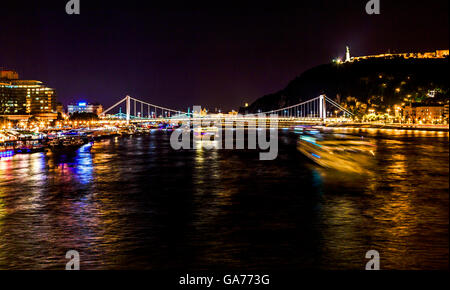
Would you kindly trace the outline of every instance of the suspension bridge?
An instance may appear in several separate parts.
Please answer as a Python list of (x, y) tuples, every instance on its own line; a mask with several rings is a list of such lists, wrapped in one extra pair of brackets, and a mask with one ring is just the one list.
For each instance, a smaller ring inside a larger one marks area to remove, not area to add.
[[(280, 121), (307, 123), (346, 122), (350, 121), (353, 114), (345, 108), (333, 100), (323, 95), (319, 96), (297, 104), (286, 107), (263, 112), (259, 111), (255, 114), (232, 115), (220, 114), (211, 114), (205, 115), (195, 110), (182, 111), (168, 108), (156, 105), (128, 96), (122, 99), (101, 113), (100, 116), (103, 120), (121, 120), (126, 121), (127, 124), (145, 122), (160, 122), (177, 121), (209, 118), (210, 119), (221, 118), (234, 119), (232, 118), (247, 119), (276, 118)], [(119, 112), (115, 114), (110, 114), (116, 109), (119, 108)], [(122, 112), (121, 106), (125, 105), (125, 113)]]

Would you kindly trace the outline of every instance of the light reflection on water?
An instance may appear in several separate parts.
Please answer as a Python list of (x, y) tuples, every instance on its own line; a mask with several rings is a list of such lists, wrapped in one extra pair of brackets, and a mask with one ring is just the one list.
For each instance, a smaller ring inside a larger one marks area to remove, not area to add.
[(337, 133), (367, 136), (377, 145), (376, 164), (369, 174), (359, 176), (318, 167), (296, 150), (295, 137), (287, 132), (280, 135), (279, 157), (273, 161), (259, 161), (256, 151), (207, 150), (197, 146), (192, 150), (174, 152), (169, 146), (169, 133), (156, 132), (148, 136), (106, 140), (82, 147), (76, 152), (18, 155), (0, 162), (0, 269), (64, 269), (66, 250), (73, 249), (80, 251), (82, 269), (160, 269), (184, 267), (191, 269), (231, 268), (260, 269), (363, 269), (366, 261), (364, 257), (367, 250), (374, 249), (380, 251), (383, 269), (448, 269), (448, 133), (435, 132), (365, 129), (335, 129)]

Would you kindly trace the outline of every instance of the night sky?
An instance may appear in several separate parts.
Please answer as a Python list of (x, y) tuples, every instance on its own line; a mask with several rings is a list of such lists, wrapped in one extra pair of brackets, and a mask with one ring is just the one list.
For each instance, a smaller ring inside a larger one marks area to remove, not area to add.
[(225, 110), (236, 109), (246, 101), (250, 103), (263, 95), (281, 90), (290, 81), (307, 69), (345, 55), (345, 45), (349, 45), (353, 56), (387, 52), (431, 51), (449, 48), (448, 0), (406, 1), (381, 0), (381, 15), (366, 15), (365, 10), (366, 1), (306, 1), (295, 6), (278, 1), (182, 1), (166, 1), (165, 5), (151, 3), (156, 1), (132, 1), (81, 0), (81, 15), (66, 15), (65, 10), (66, 0), (54, 1), (2, 1), (0, 8), (0, 67), (17, 70), (22, 78), (40, 80), (57, 90), (58, 100), (65, 104), (78, 100), (97, 101), (107, 107), (127, 94), (159, 105), (181, 109), (197, 104), (211, 108), (219, 107)]

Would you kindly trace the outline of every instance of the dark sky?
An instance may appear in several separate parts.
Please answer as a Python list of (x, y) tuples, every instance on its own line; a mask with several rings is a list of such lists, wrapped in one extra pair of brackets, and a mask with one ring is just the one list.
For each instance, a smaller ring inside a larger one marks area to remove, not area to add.
[(430, 51), (449, 48), (449, 35), (448, 0), (404, 1), (381, 0), (381, 15), (366, 15), (365, 10), (366, 1), (308, 1), (304, 4), (279, 1), (168, 1), (164, 4), (156, 4), (152, 1), (81, 0), (81, 15), (66, 15), (65, 9), (66, 0), (52, 1), (28, 1), (2, 1), (0, 8), (0, 67), (17, 70), (23, 79), (35, 79), (43, 81), (57, 90), (59, 100), (65, 104), (77, 100), (98, 101), (108, 106), (128, 94), (155, 104), (182, 109), (195, 104), (229, 110), (285, 87), (288, 82), (310, 67), (329, 62), (333, 57), (344, 56), (346, 45), (350, 45), (352, 56), (385, 52)]

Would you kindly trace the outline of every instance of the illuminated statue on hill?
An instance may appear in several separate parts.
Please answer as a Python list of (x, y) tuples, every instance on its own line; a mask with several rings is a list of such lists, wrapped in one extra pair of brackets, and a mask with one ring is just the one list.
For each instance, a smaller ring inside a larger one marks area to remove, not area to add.
[(350, 55), (350, 51), (348, 46), (346, 46), (346, 55), (345, 62), (347, 62), (351, 61)]

